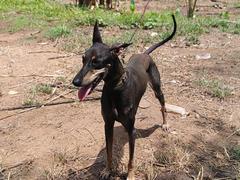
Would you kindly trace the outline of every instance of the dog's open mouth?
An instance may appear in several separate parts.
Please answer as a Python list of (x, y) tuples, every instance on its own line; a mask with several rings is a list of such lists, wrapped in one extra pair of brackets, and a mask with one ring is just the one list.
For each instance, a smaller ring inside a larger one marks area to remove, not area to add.
[(87, 85), (80, 88), (79, 87), (78, 93), (78, 97), (80, 100), (81, 101), (85, 99), (90, 93), (91, 95), (91, 93), (94, 89), (100, 82), (103, 78), (103, 74), (101, 74), (101, 75), (97, 77), (94, 81)]

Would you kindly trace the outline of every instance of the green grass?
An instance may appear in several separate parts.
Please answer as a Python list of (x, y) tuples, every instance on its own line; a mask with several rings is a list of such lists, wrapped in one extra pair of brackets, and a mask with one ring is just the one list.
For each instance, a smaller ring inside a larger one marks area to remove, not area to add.
[(22, 106), (39, 106), (41, 103), (37, 101), (39, 100), (35, 99), (35, 97), (29, 97), (25, 99), (22, 104), (24, 105)]
[(232, 158), (238, 161), (240, 161), (240, 146), (237, 146), (235, 147), (230, 151), (231, 155)]
[(53, 90), (53, 89), (50, 85), (46, 84), (38, 84), (31, 89), (31, 94), (36, 94), (40, 93), (45, 94), (51, 94)]
[(30, 89), (28, 96), (27, 94), (26, 100), (25, 98), (22, 104), (25, 106), (39, 106), (41, 104), (39, 100), (37, 99), (37, 95), (46, 95), (46, 94), (48, 95), (52, 93), (53, 91), (53, 87), (49, 86), (51, 85), (45, 84), (38, 84), (34, 86)]
[(236, 8), (240, 8), (240, 2), (238, 2), (234, 4), (235, 9)]
[(136, 35), (133, 42), (149, 43), (156, 42), (156, 38), (160, 39), (166, 36), (172, 29), (173, 24), (171, 14), (175, 13), (178, 26), (177, 31), (178, 36), (184, 36), (188, 44), (199, 44), (199, 37), (201, 34), (210, 32), (212, 28), (216, 28), (221, 31), (236, 34), (240, 34), (240, 16), (236, 16), (237, 22), (230, 22), (228, 12), (224, 12), (217, 16), (195, 16), (197, 18), (189, 19), (181, 14), (180, 11), (172, 12), (168, 11), (154, 12), (147, 11), (141, 23), (140, 22), (141, 13), (133, 13), (126, 11), (117, 12), (98, 8), (91, 11), (86, 8), (81, 8), (69, 5), (64, 5), (52, 0), (0, 0), (0, 20), (6, 21), (8, 25), (7, 31), (11, 32), (15, 32), (27, 29), (37, 29), (44, 32), (44, 36), (52, 40), (61, 37), (69, 38), (64, 45), (63, 49), (69, 51), (76, 51), (80, 48), (79, 45), (84, 46), (89, 41), (89, 37), (84, 34), (79, 35), (78, 28), (85, 26), (94, 25), (95, 21), (98, 20), (101, 27), (110, 26), (117, 26), (121, 29), (127, 31), (119, 34), (121, 36), (110, 36), (105, 39), (109, 43), (120, 41), (127, 41), (130, 39), (132, 31), (136, 28), (145, 29), (147, 30), (152, 29), (158, 33), (157, 37), (146, 36), (145, 31), (141, 30), (143, 34)]
[(197, 82), (198, 85), (206, 89), (207, 92), (214, 97), (219, 97), (217, 98), (224, 99), (226, 97), (230, 96), (232, 91), (228, 86), (224, 85), (221, 81), (214, 79), (215, 80), (210, 80), (203, 77), (204, 78), (199, 79)]
[[(53, 24), (67, 24), (72, 26), (70, 27), (77, 27), (80, 25), (93, 25), (96, 19), (98, 19), (101, 26), (118, 26), (124, 28), (132, 28), (138, 26), (146, 29), (150, 29), (158, 27), (167, 27), (172, 26), (172, 22), (170, 12), (163, 12), (159, 13), (153, 12), (147, 12), (144, 17), (143, 22), (139, 25), (139, 21), (141, 14), (137, 13), (132, 13), (125, 11), (120, 12), (108, 11), (106, 13), (106, 9), (96, 9), (90, 12), (88, 9), (80, 8), (73, 6), (60, 4), (54, 1), (46, 0), (2, 0), (0, 3), (0, 8), (1, 16), (8, 18), (10, 12), (14, 12), (18, 13), (14, 15), (10, 15), (18, 17), (19, 14), (27, 17), (31, 16), (31, 20), (35, 20), (49, 22)], [(199, 34), (204, 32), (206, 27), (212, 27), (216, 26), (226, 28), (230, 28), (231, 24), (223, 15), (214, 17), (198, 17), (194, 19), (190, 20), (183, 16), (177, 11), (177, 20), (179, 24), (179, 28), (178, 30), (180, 34), (187, 34), (192, 33)]]
[(67, 82), (67, 81), (66, 77), (62, 76), (56, 78), (56, 82), (54, 83), (59, 84), (63, 84)]
[(68, 27), (64, 25), (59, 25), (61, 26), (57, 26), (50, 29), (46, 32), (45, 36), (50, 39), (53, 40), (58, 39), (56, 38), (64, 37), (68, 36), (71, 32), (71, 31)]

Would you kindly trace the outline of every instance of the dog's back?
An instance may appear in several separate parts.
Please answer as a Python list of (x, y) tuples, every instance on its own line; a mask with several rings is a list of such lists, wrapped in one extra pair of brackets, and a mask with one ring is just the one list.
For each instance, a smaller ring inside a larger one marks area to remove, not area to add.
[(133, 55), (132, 55), (127, 65), (128, 68), (132, 68), (137, 70), (138, 72), (138, 70), (143, 68), (146, 72), (149, 67), (149, 65), (152, 60), (152, 58), (147, 54), (135, 54)]

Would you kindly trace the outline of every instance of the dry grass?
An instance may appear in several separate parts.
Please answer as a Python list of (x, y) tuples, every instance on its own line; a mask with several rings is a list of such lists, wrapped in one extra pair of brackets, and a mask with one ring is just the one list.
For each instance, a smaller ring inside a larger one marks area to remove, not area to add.
[[(230, 160), (229, 154), (226, 150), (229, 146), (227, 141), (223, 141), (220, 139), (212, 141), (205, 140), (204, 137), (196, 136), (193, 140), (189, 141), (173, 138), (166, 140), (166, 138), (162, 144), (154, 154), (155, 161), (153, 162), (154, 168), (153, 172), (157, 173), (170, 172), (174, 173), (184, 172), (188, 174), (194, 175), (195, 179), (209, 178), (224, 177), (233, 178), (237, 176), (237, 170), (239, 167), (238, 160), (231, 158)], [(239, 157), (239, 151), (235, 149), (235, 153), (233, 157)]]
[(42, 174), (41, 177), (42, 178), (49, 180), (58, 179), (56, 178), (64, 177), (66, 174), (66, 166), (67, 164), (70, 160), (71, 159), (69, 153), (66, 149), (57, 149), (52, 151), (51, 161), (51, 165), (47, 168), (44, 169)]

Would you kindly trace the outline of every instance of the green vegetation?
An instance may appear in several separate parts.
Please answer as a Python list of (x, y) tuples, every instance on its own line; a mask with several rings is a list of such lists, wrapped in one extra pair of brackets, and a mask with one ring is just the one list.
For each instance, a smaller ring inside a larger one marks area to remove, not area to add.
[(56, 78), (56, 82), (54, 83), (59, 84), (63, 84), (67, 82), (67, 81), (66, 77), (62, 76)]
[(38, 84), (32, 88), (31, 91), (32, 94), (42, 93), (43, 94), (51, 94), (53, 89), (50, 85), (46, 84)]
[[(46, 0), (2, 0), (0, 3), (0, 10), (2, 18), (6, 19), (15, 17), (19, 23), (14, 24), (13, 22), (12, 26), (27, 26), (30, 24), (31, 27), (46, 28), (50, 23), (56, 26), (64, 24), (67, 26), (75, 28), (81, 25), (93, 25), (96, 19), (98, 19), (101, 26), (118, 26), (122, 28), (132, 28), (138, 26), (146, 29), (150, 29), (158, 27), (164, 28), (168, 28), (172, 26), (172, 21), (170, 16), (171, 12), (163, 12), (159, 13), (153, 12), (147, 12), (141, 24), (139, 24), (139, 21), (141, 14), (137, 13), (133, 13), (124, 11), (120, 12), (108, 11), (107, 14), (105, 9), (96, 9), (90, 12), (88, 9), (76, 7), (71, 5), (66, 5), (60, 4), (54, 1)], [(178, 33), (182, 35), (187, 35), (193, 33), (198, 35), (204, 32), (208, 32), (210, 27), (217, 27), (227, 32), (240, 33), (239, 31), (234, 31), (240, 26), (240, 22), (235, 23), (231, 23), (226, 15), (228, 13), (219, 16), (209, 17), (197, 17), (190, 20), (183, 16), (179, 12), (176, 12), (178, 24), (179, 24)]]
[(25, 106), (37, 106), (41, 105), (40, 101), (38, 100), (37, 95), (50, 94), (52, 93), (53, 89), (50, 85), (46, 84), (38, 84), (36, 85), (30, 89), (29, 93), (26, 99), (24, 100), (22, 104)]
[(235, 9), (236, 8), (240, 8), (240, 2), (238, 2), (234, 4)]
[(202, 87), (206, 89), (206, 91), (214, 97), (218, 97), (218, 98), (222, 99), (226, 97), (231, 95), (231, 89), (218, 80), (209, 80), (205, 78), (202, 78), (198, 80), (197, 84)]
[(240, 161), (240, 146), (236, 146), (238, 147), (235, 147), (230, 151), (232, 158), (238, 161)]
[(50, 29), (46, 32), (46, 37), (52, 40), (54, 40), (60, 37), (65, 37), (71, 33), (71, 30), (67, 27), (64, 25), (60, 26), (57, 26)]
[[(140, 22), (141, 13), (133, 13), (126, 11), (116, 12), (98, 8), (91, 11), (86, 8), (81, 8), (71, 5), (64, 5), (52, 0), (2, 0), (0, 3), (0, 19), (7, 23), (8, 27), (3, 31), (15, 32), (27, 29), (37, 29), (42, 31), (43, 36), (51, 40), (54, 40), (58, 38), (64, 38), (66, 43), (62, 43), (61, 46), (62, 50), (79, 53), (84, 46), (89, 46), (91, 35), (89, 32), (83, 33), (84, 29), (88, 29), (85, 26), (93, 25), (97, 19), (101, 27), (111, 26), (110, 27), (116, 26), (120, 28), (119, 32), (116, 35), (104, 37), (106, 43), (111, 44), (118, 41), (123, 42), (129, 41), (134, 30), (137, 28), (149, 30), (150, 29), (157, 33), (157, 36), (152, 37), (149, 33), (149, 31), (139, 30), (133, 40), (135, 44), (140, 43), (151, 43), (156, 42), (156, 38), (161, 39), (165, 37), (172, 31), (173, 22), (170, 14), (175, 13), (178, 26), (177, 30), (178, 36), (184, 36), (187, 45), (195, 44), (199, 44), (199, 37), (201, 34), (210, 32), (213, 27), (225, 32), (236, 34), (240, 34), (240, 17), (236, 16), (237, 21), (229, 21), (229, 12), (224, 12), (219, 15), (213, 16), (197, 16), (194, 18), (190, 19), (182, 15), (179, 9), (174, 12), (164, 11), (160, 12), (146, 12), (142, 22)], [(81, 25), (81, 31), (78, 30)]]
[(15, 18), (11, 20), (10, 19), (10, 23), (13, 25), (9, 27), (8, 31), (13, 33), (18, 31), (22, 30), (27, 27), (31, 27), (31, 23), (29, 19), (29, 18), (22, 16), (20, 16)]
[(34, 95), (33, 97), (29, 97), (24, 100), (22, 104), (24, 105), (22, 106), (39, 106), (41, 103), (36, 100)]

